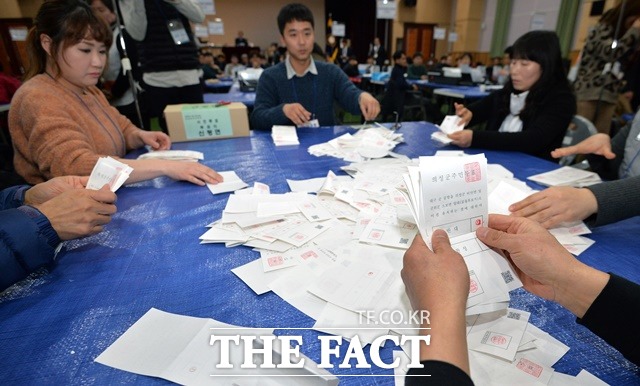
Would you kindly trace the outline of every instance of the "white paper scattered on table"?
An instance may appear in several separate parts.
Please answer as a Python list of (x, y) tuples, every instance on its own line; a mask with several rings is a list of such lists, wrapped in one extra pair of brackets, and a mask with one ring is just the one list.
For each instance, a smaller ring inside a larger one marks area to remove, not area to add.
[[(449, 153), (450, 157), (425, 157), (433, 160), (414, 160), (387, 158), (356, 162), (341, 168), (351, 176), (338, 176), (329, 170), (326, 178), (293, 182), (292, 189), (297, 189), (296, 182), (302, 183), (301, 191), (317, 191), (317, 195), (298, 193), (280, 194), (230, 195), (220, 221), (213, 224), (210, 238), (229, 247), (240, 245), (256, 248), (256, 260), (232, 270), (236, 275), (257, 293), (273, 292), (291, 305), (315, 320), (314, 329), (350, 338), (354, 337), (354, 320), (361, 309), (412, 311), (400, 275), (404, 250), (416, 233), (417, 223), (429, 224), (430, 229), (443, 228), (450, 233), (452, 246), (463, 255), (470, 275), (469, 297), (467, 301), (468, 331), (481, 329), (475, 322), (491, 314), (505, 315), (509, 312), (521, 312), (509, 308), (509, 291), (521, 287), (522, 283), (505, 257), (483, 244), (475, 237), (476, 217), (485, 223), (490, 209), (508, 213), (508, 205), (531, 194), (532, 190), (501, 165), (487, 165), (482, 155), (464, 156)], [(567, 347), (525, 321), (514, 330), (500, 330), (493, 333), (513, 333), (508, 360), (497, 358), (495, 354), (470, 350), (472, 376), (478, 385), (501, 384), (510, 385), (515, 378), (529, 384), (528, 378), (551, 382), (554, 374), (550, 367), (567, 351)], [(570, 250), (591, 241), (578, 239), (590, 231), (584, 224), (579, 223), (552, 230), (554, 235)], [(419, 326), (390, 324), (383, 329), (399, 334), (408, 334)], [(370, 342), (382, 333), (377, 330), (355, 331), (361, 341)], [(352, 137), (340, 139), (341, 146), (358, 143)], [(483, 336), (478, 340), (469, 340), (469, 348), (486, 345), (481, 343)], [(464, 204), (466, 214), (462, 216), (454, 210)], [(383, 238), (387, 235), (395, 235), (392, 242)], [(314, 235), (316, 225), (323, 229)], [(501, 344), (498, 336), (493, 344)]]

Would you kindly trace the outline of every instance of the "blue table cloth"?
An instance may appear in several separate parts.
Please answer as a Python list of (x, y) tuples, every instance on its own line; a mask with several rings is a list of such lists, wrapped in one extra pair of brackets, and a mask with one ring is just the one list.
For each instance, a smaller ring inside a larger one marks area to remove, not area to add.
[[(260, 327), (283, 327), (275, 332), (280, 335), (303, 335), (302, 352), (319, 362), (318, 333), (312, 330), (289, 331), (285, 328), (309, 328), (315, 322), (272, 293), (257, 296), (229, 270), (258, 258), (259, 254), (245, 247), (227, 248), (218, 244), (200, 245), (198, 238), (206, 230), (205, 225), (219, 218), (229, 194), (212, 196), (207, 188), (163, 178), (123, 187), (118, 192), (118, 212), (101, 234), (67, 243), (51, 270), (39, 272), (0, 295), (0, 385), (164, 384), (164, 380), (132, 374), (95, 363), (94, 359), (152, 307), (183, 315), (211, 318), (238, 325)], [(204, 163), (220, 171), (233, 170), (249, 184), (258, 181), (269, 184), (273, 193), (288, 192), (287, 179), (304, 179), (326, 176), (328, 169), (340, 174), (339, 167), (346, 163), (331, 157), (314, 157), (307, 153), (308, 146), (327, 141), (352, 129), (344, 127), (297, 130), (301, 145), (275, 148), (268, 133), (252, 132), (251, 137), (175, 144), (173, 148), (203, 151)], [(576, 324), (573, 315), (557, 305), (517, 289), (512, 295), (511, 306), (531, 312), (531, 322), (572, 348), (555, 366), (556, 371), (575, 375), (584, 368), (612, 385), (639, 384), (638, 368), (582, 326)], [(634, 219), (594, 229), (589, 237), (597, 242), (578, 258), (602, 270), (615, 272), (635, 281), (640, 281), (638, 258), (640, 219)], [(487, 151), (488, 162), (503, 164), (523, 181), (527, 176), (556, 168), (555, 164), (520, 153)], [(407, 141), (395, 150), (409, 156), (433, 155), (438, 148), (429, 138), (435, 127), (425, 123), (404, 123), (400, 131)], [(338, 369), (337, 364), (330, 371), (340, 377), (341, 385), (393, 385), (392, 370), (373, 369)], [(381, 351), (383, 361), (390, 362), (393, 348), (389, 343)], [(353, 376), (378, 374), (387, 376), (373, 377)]]

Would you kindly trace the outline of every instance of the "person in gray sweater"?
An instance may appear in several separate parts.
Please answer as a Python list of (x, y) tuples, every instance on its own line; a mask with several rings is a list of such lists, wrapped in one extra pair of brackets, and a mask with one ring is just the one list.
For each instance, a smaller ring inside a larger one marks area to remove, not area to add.
[(258, 83), (254, 108), (251, 117), (251, 127), (255, 130), (270, 130), (273, 125), (293, 125), (314, 127), (336, 125), (333, 107), (335, 99), (346, 110), (354, 114), (362, 113), (365, 120), (374, 120), (380, 111), (380, 104), (373, 96), (355, 87), (338, 66), (314, 61), (311, 56), (314, 44), (314, 22), (312, 12), (303, 4), (288, 4), (282, 8), (278, 16), (278, 25), (281, 35), (281, 40), (287, 49), (287, 57), (284, 62), (269, 68), (263, 72)]
[(640, 161), (640, 111), (631, 124), (624, 127), (612, 138), (603, 133), (595, 134), (575, 145), (554, 150), (551, 155), (555, 158), (576, 154), (589, 154), (588, 158), (593, 170), (606, 179), (621, 179), (597, 184), (584, 188), (562, 187), (552, 187), (536, 193), (521, 201), (512, 205), (509, 209), (513, 215), (530, 218), (540, 223), (547, 228), (552, 228), (561, 224), (583, 220), (593, 227), (623, 220), (640, 214)]

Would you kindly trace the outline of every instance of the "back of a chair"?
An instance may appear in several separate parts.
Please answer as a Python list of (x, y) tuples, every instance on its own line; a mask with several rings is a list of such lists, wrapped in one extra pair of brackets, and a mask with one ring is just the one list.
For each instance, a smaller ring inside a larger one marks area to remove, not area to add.
[[(575, 145), (579, 143), (592, 135), (596, 134), (597, 130), (592, 122), (585, 118), (579, 115), (574, 115), (563, 140), (563, 147)], [(567, 166), (572, 164), (576, 158), (576, 155), (569, 155), (561, 158), (559, 164), (563, 166)]]

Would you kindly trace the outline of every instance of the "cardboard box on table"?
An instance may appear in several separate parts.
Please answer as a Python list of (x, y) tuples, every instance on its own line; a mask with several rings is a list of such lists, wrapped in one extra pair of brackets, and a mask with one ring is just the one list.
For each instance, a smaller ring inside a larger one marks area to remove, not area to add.
[(164, 113), (170, 138), (173, 142), (177, 142), (218, 139), (236, 137), (249, 136), (249, 126), (247, 110), (246, 106), (241, 103), (231, 103), (229, 104), (191, 104), (169, 105), (164, 109)]

